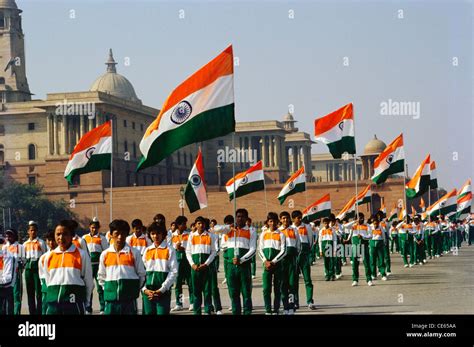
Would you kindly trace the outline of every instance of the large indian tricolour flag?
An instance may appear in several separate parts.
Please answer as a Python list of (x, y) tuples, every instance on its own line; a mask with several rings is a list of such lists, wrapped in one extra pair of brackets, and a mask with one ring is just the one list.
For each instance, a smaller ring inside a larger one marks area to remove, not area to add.
[(405, 189), (407, 198), (411, 199), (422, 195), (429, 190), (430, 186), (430, 155), (428, 154), (426, 158), (425, 158), (417, 169), (412, 179), (406, 184)]
[(278, 196), (278, 198), (280, 205), (283, 204), (287, 197), (297, 193), (305, 191), (306, 184), (305, 186), (306, 179), (305, 170), (304, 165), (297, 171), (287, 180)]
[(374, 174), (371, 179), (377, 184), (384, 183), (389, 176), (400, 172), (404, 172), (404, 165), (405, 159), (403, 143), (403, 134), (400, 134), (396, 139), (389, 144), (379, 156), (375, 159), (374, 164)]
[(471, 179), (468, 179), (459, 191), (457, 199), (457, 213), (456, 218), (459, 220), (463, 220), (470, 215), (471, 212), (472, 198)]
[(343, 153), (356, 154), (353, 108), (352, 102), (337, 110), (325, 116), (315, 120), (315, 140), (323, 143), (327, 145), (333, 158), (341, 158)]
[(156, 119), (147, 129), (140, 144), (140, 149), (142, 153), (142, 157), (137, 167), (137, 171), (155, 165), (178, 149), (190, 144), (222, 136), (235, 131), (233, 71), (233, 51), (231, 45), (219, 55), (192, 75), (180, 85), (169, 95)]
[(200, 209), (207, 207), (207, 196), (205, 180), (204, 173), (204, 169), (202, 161), (202, 154), (200, 149), (199, 151), (196, 160), (192, 169), (190, 173), (184, 194), (185, 200), (190, 211), (192, 213)]
[(370, 183), (365, 189), (358, 194), (357, 199), (357, 204), (360, 205), (368, 203), (371, 203), (372, 199), (372, 195), (371, 186)]
[(432, 189), (436, 189), (438, 188), (437, 177), (436, 162), (434, 161), (433, 160), (430, 164), (430, 188)]
[(355, 217), (356, 207), (355, 209), (356, 201), (356, 197), (352, 197), (346, 204), (340, 212), (336, 217), (337, 218), (341, 220), (347, 217), (347, 218), (351, 218)]
[(329, 217), (331, 213), (331, 207), (330, 194), (328, 193), (318, 200), (303, 210), (303, 221), (306, 223), (325, 217)]
[(74, 177), (81, 174), (98, 171), (106, 169), (110, 169), (111, 164), (112, 146), (112, 132), (111, 121), (108, 121), (101, 125), (84, 134), (75, 147), (71, 154), (65, 170), (64, 176), (71, 185)]
[(236, 197), (242, 196), (258, 191), (265, 189), (264, 176), (262, 161), (258, 161), (254, 166), (250, 167), (247, 171), (239, 173), (233, 178), (229, 180), (226, 184), (226, 189), (229, 195), (229, 199), (232, 200)]
[(457, 208), (457, 200), (456, 189), (454, 189), (442, 197), (432, 205), (428, 207), (427, 211), (427, 215), (435, 217), (439, 215), (445, 215), (451, 214), (456, 212)]

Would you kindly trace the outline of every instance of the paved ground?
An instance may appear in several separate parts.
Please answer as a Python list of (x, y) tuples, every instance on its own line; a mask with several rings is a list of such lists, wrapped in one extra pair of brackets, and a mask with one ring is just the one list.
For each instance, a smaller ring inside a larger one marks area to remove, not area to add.
[[(474, 246), (463, 245), (456, 255), (451, 253), (440, 258), (429, 260), (427, 264), (410, 268), (404, 268), (400, 255), (392, 253), (392, 274), (387, 281), (376, 280), (374, 287), (368, 287), (361, 276), (358, 287), (351, 287), (351, 269), (349, 264), (343, 268), (343, 276), (340, 280), (332, 282), (324, 282), (322, 261), (318, 260), (316, 265), (312, 266), (312, 274), (317, 311), (310, 311), (304, 306), (296, 314), (474, 314)], [(261, 278), (261, 265), (257, 264), (257, 276), (253, 283), (253, 301), (255, 314), (263, 314), (263, 304)], [(227, 309), (229, 302), (226, 285), (220, 284), (220, 291), (224, 314), (231, 314)], [(303, 281), (300, 277), (300, 296), (304, 304), (305, 294)], [(219, 274), (219, 284), (223, 280), (222, 260)], [(26, 294), (24, 294), (23, 312), (27, 314)], [(98, 308), (97, 295), (94, 295), (94, 308)], [(185, 307), (188, 299), (188, 291), (185, 287)], [(192, 314), (186, 310), (175, 314)], [(363, 264), (359, 270), (363, 275)]]

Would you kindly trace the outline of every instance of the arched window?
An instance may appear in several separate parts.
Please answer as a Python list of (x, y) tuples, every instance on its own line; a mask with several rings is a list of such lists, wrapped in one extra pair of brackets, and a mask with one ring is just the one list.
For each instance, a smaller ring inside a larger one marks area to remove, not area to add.
[(36, 158), (36, 148), (34, 144), (29, 144), (28, 147), (28, 159), (31, 160), (35, 160)]

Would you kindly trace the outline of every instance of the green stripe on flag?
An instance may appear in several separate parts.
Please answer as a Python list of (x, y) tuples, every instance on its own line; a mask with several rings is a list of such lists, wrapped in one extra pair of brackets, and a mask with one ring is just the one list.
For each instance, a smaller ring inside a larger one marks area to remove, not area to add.
[(200, 209), (200, 206), (199, 201), (196, 195), (192, 185), (188, 182), (185, 188), (184, 196), (185, 198), (186, 203), (190, 211), (190, 213), (192, 213)]
[(312, 221), (326, 217), (329, 217), (331, 213), (331, 209), (329, 209), (325, 210), (319, 211), (313, 214), (305, 216), (303, 219), (303, 222), (306, 223), (312, 222)]
[[(236, 187), (236, 196), (237, 198), (254, 192), (257, 191), (264, 190), (264, 183), (263, 179), (258, 181), (252, 182), (239, 187)], [(233, 200), (234, 196), (233, 192), (229, 194), (229, 200)]]
[(294, 194), (305, 191), (305, 182), (303, 182), (295, 185), (293, 189), (291, 190), (286, 194), (280, 197), (278, 197), (279, 202), (280, 200), (280, 205), (282, 205), (288, 196), (294, 195)]
[(201, 113), (180, 126), (172, 130), (166, 132), (157, 137), (149, 149), (147, 157), (142, 156), (136, 170), (136, 172), (157, 164), (178, 149), (190, 144), (211, 139), (222, 136), (235, 131), (234, 103), (228, 105), (212, 109)]
[(332, 154), (333, 158), (337, 159), (341, 158), (343, 153), (346, 152), (350, 154), (354, 154), (356, 153), (355, 146), (355, 138), (352, 136), (345, 136), (340, 139), (340, 140), (327, 144), (328, 147), (331, 154)]
[(425, 175), (420, 177), (419, 190), (420, 191), (416, 191), (415, 189), (408, 188), (410, 189), (406, 189), (406, 192), (407, 198), (412, 199), (418, 197), (422, 195), (429, 190), (430, 184), (430, 177), (429, 175)]
[(87, 173), (104, 170), (110, 170), (111, 158), (111, 153), (105, 153), (103, 154), (96, 154), (92, 155), (87, 163), (84, 167), (72, 170), (69, 175), (65, 177), (69, 184), (72, 184), (73, 179), (75, 176)]
[(385, 170), (379, 174), (379, 176), (373, 178), (374, 183), (379, 184), (380, 184), (386, 181), (386, 180), (389, 176), (400, 172), (404, 172), (404, 158), (393, 163)]

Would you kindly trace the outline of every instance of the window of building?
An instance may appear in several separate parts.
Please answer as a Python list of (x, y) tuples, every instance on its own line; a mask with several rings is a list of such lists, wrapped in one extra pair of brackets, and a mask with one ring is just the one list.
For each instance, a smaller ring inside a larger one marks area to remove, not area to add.
[(4, 77), (0, 77), (0, 85), (4, 85), (5, 83), (5, 78)]
[(3, 165), (4, 163), (4, 147), (1, 143), (0, 145), (0, 165)]
[(144, 125), (142, 124), (140, 124), (140, 129), (143, 133), (144, 129)]
[(5, 134), (5, 129), (4, 125), (0, 125), (0, 136), (6, 135)]
[(134, 131), (136, 127), (136, 123), (134, 122), (132, 122), (132, 128)]
[(125, 139), (124, 144), (124, 152), (128, 152), (128, 143)]
[(123, 121), (123, 125), (126, 129), (127, 125), (127, 120), (124, 119)]
[(36, 185), (36, 176), (28, 176), (28, 184), (31, 185)]
[(179, 166), (181, 163), (181, 154), (179, 150), (177, 153), (177, 160)]
[(4, 13), (2, 12), (0, 12), (0, 28), (5, 28), (5, 20)]
[(28, 147), (28, 159), (31, 160), (35, 160), (36, 158), (36, 148), (34, 144), (29, 144)]
[(35, 130), (35, 123), (28, 123), (28, 130), (31, 131)]
[(224, 141), (222, 140), (218, 140), (218, 146), (224, 146)]

